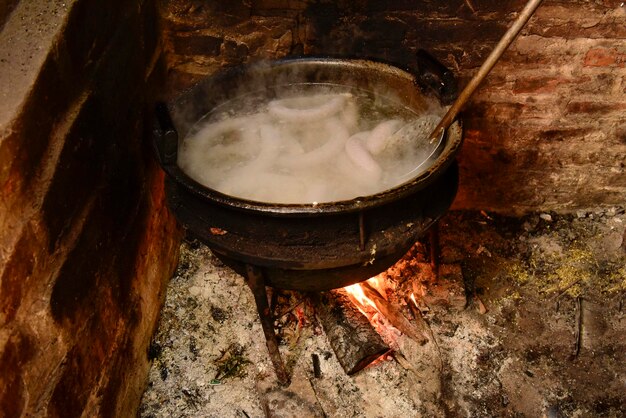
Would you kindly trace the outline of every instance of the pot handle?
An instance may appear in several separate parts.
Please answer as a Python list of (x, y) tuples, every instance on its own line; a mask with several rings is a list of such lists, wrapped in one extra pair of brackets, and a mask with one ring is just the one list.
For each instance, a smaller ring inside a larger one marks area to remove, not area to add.
[(434, 91), (444, 105), (448, 105), (452, 103), (458, 95), (458, 91), (456, 79), (453, 73), (428, 52), (420, 48), (416, 53), (417, 73), (417, 80), (419, 84), (428, 88)]
[(170, 116), (166, 103), (157, 103), (155, 110), (155, 115), (157, 123), (154, 142), (161, 165), (170, 165), (175, 164), (177, 160), (178, 142), (178, 134), (174, 126)]

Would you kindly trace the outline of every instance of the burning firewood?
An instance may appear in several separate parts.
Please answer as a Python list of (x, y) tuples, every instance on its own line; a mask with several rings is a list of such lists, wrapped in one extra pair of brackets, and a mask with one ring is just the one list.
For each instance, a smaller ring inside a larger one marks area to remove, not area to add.
[(345, 292), (339, 291), (331, 291), (311, 296), (314, 302), (317, 316), (342, 367), (348, 375), (354, 374), (371, 363), (389, 350), (389, 348), (374, 329), (368, 320), (349, 299)]
[(414, 340), (419, 344), (424, 344), (428, 342), (427, 331), (420, 316), (418, 323), (420, 326), (413, 323), (406, 318), (399, 309), (389, 302), (373, 287), (367, 282), (360, 283), (360, 285), (366, 297), (375, 305), (377, 310), (398, 330)]
[(442, 370), (443, 364), (440, 350), (433, 331), (423, 317), (418, 307), (414, 294), (405, 298), (409, 310), (407, 318), (400, 307), (391, 303), (382, 295), (387, 293), (387, 287), (379, 276), (368, 281), (350, 286), (345, 289), (351, 300), (359, 310), (372, 320), (371, 312), (375, 311), (383, 317), (386, 322), (402, 334), (385, 333), (385, 339), (395, 350), (392, 355), (399, 365), (413, 373), (421, 379), (428, 374), (434, 375)]

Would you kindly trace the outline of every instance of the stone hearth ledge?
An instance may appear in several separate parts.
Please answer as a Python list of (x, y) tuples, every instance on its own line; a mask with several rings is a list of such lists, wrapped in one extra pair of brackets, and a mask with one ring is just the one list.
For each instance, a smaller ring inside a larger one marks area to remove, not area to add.
[(164, 204), (163, 177), (151, 157), (144, 131), (145, 109), (159, 80), (163, 77), (155, 1), (113, 2), (22, 0), (0, 7), (0, 371), (0, 416), (36, 416), (134, 416), (148, 371), (146, 350), (162, 304), (165, 286), (177, 262), (179, 231)]

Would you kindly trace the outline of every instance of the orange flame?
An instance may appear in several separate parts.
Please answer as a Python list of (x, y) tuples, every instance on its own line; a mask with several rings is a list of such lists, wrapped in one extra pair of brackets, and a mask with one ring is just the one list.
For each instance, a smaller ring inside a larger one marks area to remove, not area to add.
[(367, 280), (368, 284), (369, 284), (374, 288), (379, 291), (379, 293), (385, 297), (386, 299), (387, 290), (390, 286), (390, 283), (382, 278), (381, 276), (376, 276)]
[[(358, 284), (360, 283), (342, 288), (348, 295), (350, 299), (358, 310), (366, 317), (377, 332), (387, 341), (394, 341), (398, 338), (399, 333), (387, 319), (383, 313), (378, 308), (374, 301), (367, 297), (363, 289), (363, 284)], [(388, 289), (393, 288), (393, 284), (386, 280), (381, 276), (376, 276), (365, 281), (380, 293), (384, 298), (387, 294)]]
[[(343, 288), (351, 297), (356, 306), (364, 315), (370, 319), (372, 319), (373, 314), (372, 309), (378, 312), (378, 309), (373, 301), (366, 296), (360, 284), (358, 283)], [(385, 294), (385, 286), (384, 279), (378, 276), (366, 280), (368, 283), (382, 294)]]
[(365, 295), (362, 288), (360, 284), (357, 283), (346, 287), (343, 289), (353, 298), (351, 298), (355, 304), (358, 309), (365, 315), (368, 317), (372, 316), (366, 311), (368, 311), (367, 306), (376, 309), (375, 304)]

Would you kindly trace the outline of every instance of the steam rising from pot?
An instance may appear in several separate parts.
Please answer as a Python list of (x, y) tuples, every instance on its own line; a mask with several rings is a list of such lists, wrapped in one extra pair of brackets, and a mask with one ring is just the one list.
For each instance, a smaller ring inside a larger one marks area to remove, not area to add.
[[(192, 178), (201, 184), (231, 196), (260, 202), (309, 204), (346, 200), (378, 193), (408, 181), (419, 173), (438, 145), (423, 140), (439, 121), (438, 115), (419, 115), (396, 100), (362, 89), (324, 83), (303, 83), (285, 85), (239, 95), (216, 107), (193, 126), (180, 147), (178, 165)], [(396, 134), (406, 124), (422, 132), (422, 138)]]

